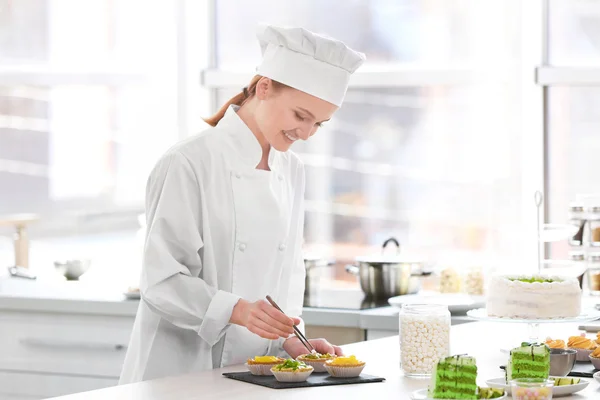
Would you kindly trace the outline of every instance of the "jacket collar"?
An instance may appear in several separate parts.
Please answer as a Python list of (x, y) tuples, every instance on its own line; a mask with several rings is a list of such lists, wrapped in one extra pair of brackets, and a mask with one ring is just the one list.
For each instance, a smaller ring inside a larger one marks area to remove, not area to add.
[[(239, 106), (233, 105), (229, 107), (224, 116), (217, 125), (218, 128), (225, 130), (231, 139), (231, 143), (240, 159), (246, 166), (254, 169), (259, 163), (262, 157), (262, 149), (257, 139), (253, 133), (237, 114)], [(268, 160), (269, 168), (273, 170), (277, 168), (277, 160), (279, 157), (279, 152), (271, 147)]]

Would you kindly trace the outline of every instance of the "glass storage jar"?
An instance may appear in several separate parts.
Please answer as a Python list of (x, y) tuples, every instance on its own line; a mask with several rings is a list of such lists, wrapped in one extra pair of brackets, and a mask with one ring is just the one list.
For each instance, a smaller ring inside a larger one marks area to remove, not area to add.
[(600, 253), (591, 253), (588, 255), (587, 272), (587, 277), (588, 287), (590, 294), (595, 295), (600, 295)]
[(600, 206), (593, 206), (588, 209), (588, 230), (589, 232), (588, 237), (588, 241), (591, 246), (596, 247), (600, 247)]
[(450, 337), (451, 315), (447, 305), (431, 304), (403, 304), (399, 314), (400, 350), (400, 367), (405, 376), (426, 378), (430, 376), (439, 359), (450, 356)]
[(583, 238), (586, 221), (583, 204), (575, 203), (571, 203), (569, 206), (569, 223), (577, 228), (577, 231), (574, 236), (569, 239), (569, 244), (572, 246), (581, 246), (583, 243)]
[(569, 260), (573, 263), (571, 268), (574, 272), (579, 283), (581, 289), (583, 289), (583, 284), (585, 273), (587, 269), (586, 259), (585, 256), (585, 252), (581, 251), (569, 251)]

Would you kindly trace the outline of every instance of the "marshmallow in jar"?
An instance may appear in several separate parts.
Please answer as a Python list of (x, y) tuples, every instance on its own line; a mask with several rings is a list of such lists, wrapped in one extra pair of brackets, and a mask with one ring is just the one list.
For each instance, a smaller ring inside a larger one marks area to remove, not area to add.
[(439, 359), (450, 356), (450, 337), (451, 315), (446, 305), (426, 304), (403, 304), (399, 315), (400, 347), (400, 367), (406, 376), (423, 377), (430, 376)]

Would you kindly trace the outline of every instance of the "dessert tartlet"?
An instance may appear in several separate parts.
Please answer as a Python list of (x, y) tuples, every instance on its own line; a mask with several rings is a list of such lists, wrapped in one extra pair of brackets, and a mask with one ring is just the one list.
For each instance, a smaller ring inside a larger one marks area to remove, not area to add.
[(598, 347), (589, 355), (589, 359), (595, 368), (600, 370), (600, 347)]
[(309, 354), (305, 354), (301, 355), (296, 358), (297, 360), (305, 363), (305, 364), (313, 367), (315, 373), (323, 373), (327, 372), (325, 365), (326, 361), (333, 359), (337, 357), (334, 353), (334, 355), (328, 353), (324, 354), (316, 353)]
[(329, 374), (333, 377), (347, 378), (352, 377), (356, 377), (360, 375), (366, 364), (366, 362), (359, 360), (353, 355), (346, 357), (337, 357), (333, 359), (325, 361), (325, 368)]
[(303, 362), (291, 359), (287, 359), (281, 364), (272, 367), (271, 370), (277, 381), (282, 382), (301, 382), (306, 381), (311, 374), (314, 370), (313, 366), (308, 366)]
[(564, 340), (556, 339), (554, 340), (548, 337), (545, 343), (549, 348), (554, 349), (565, 349), (568, 347), (567, 346)]
[(285, 359), (279, 357), (271, 356), (256, 356), (252, 359), (248, 359), (245, 365), (246, 365), (249, 371), (254, 375), (273, 375), (271, 368), (277, 365), (284, 363)]
[(576, 360), (582, 362), (590, 362), (589, 355), (597, 348), (597, 344), (592, 340), (580, 335), (581, 336), (573, 336), (569, 337), (567, 344), (568, 348), (576, 350), (577, 352)]

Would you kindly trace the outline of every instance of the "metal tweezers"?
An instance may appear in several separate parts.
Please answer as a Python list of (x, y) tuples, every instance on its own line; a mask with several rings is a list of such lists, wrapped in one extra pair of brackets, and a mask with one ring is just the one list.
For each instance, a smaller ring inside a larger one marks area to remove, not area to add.
[[(312, 353), (316, 353), (316, 350), (314, 348), (302, 333), (297, 327), (296, 325), (293, 325), (293, 329), (295, 334), (305, 347)], [(274, 307), (285, 315), (285, 314), (281, 308), (277, 305), (269, 295), (267, 295), (266, 298), (273, 307)]]

